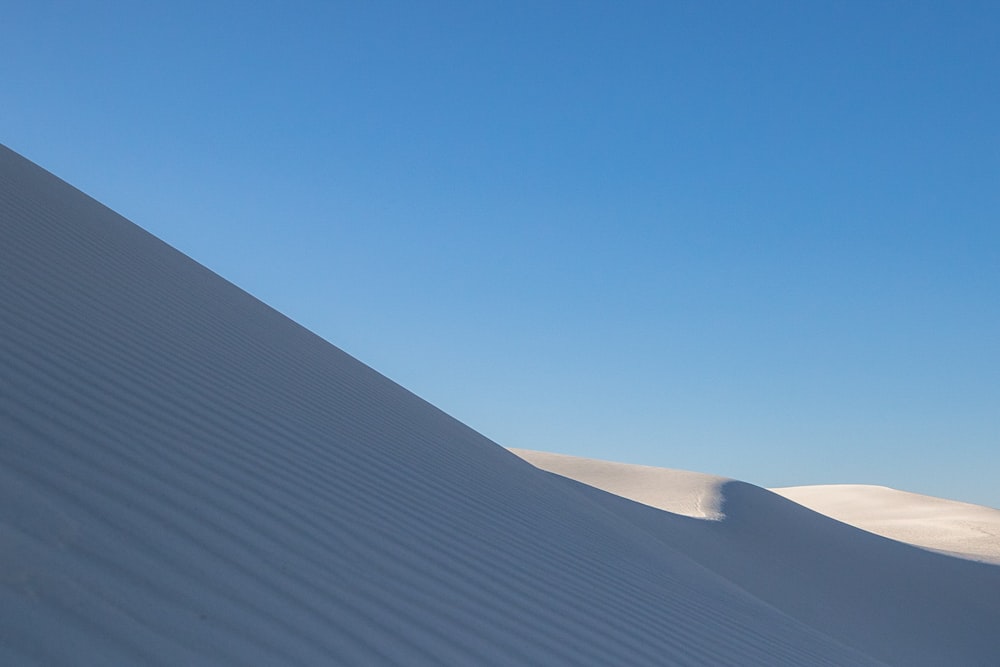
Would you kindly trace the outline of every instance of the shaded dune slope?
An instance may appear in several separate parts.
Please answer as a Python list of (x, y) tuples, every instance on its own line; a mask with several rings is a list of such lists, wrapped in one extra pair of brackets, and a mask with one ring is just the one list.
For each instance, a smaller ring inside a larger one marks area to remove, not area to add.
[[(832, 519), (754, 485), (696, 473), (604, 462), (532, 451), (513, 450), (548, 471), (589, 501), (598, 504), (777, 608), (887, 663), (901, 665), (995, 665), (1000, 652), (1000, 567), (938, 554), (875, 535)], [(684, 496), (703, 496), (720, 511), (714, 521), (678, 514), (692, 505)], [(675, 490), (651, 495), (650, 488), (656, 479)], [(636, 501), (655, 497), (662, 505), (660, 509)], [(585, 470), (585, 484), (570, 477)]]
[(645, 527), (626, 521), (601, 498), (591, 499), (510, 454), (6, 148), (0, 148), (0, 590), (0, 662), (5, 664), (624, 665), (861, 665), (875, 661), (755, 597), (681, 553)]

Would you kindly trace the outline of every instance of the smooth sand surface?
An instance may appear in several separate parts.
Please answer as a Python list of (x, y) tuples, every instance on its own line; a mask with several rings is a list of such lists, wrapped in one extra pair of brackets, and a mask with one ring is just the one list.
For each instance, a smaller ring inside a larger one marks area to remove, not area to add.
[(1000, 568), (920, 550), (846, 526), (757, 487), (704, 475), (682, 482), (703, 495), (681, 504), (700, 519), (649, 507), (539, 469), (501, 448), (21, 157), (0, 149), (0, 664), (21, 665), (939, 665), (993, 664), (1000, 653)]
[(722, 519), (723, 484), (734, 481), (728, 478), (695, 472), (612, 462), (547, 452), (511, 448), (510, 451), (538, 467), (655, 508), (695, 518)]
[(818, 512), (862, 529), (896, 540), (976, 560), (1000, 564), (1000, 510), (983, 506), (902, 491), (880, 486), (846, 485), (823, 485), (777, 488), (772, 491)]

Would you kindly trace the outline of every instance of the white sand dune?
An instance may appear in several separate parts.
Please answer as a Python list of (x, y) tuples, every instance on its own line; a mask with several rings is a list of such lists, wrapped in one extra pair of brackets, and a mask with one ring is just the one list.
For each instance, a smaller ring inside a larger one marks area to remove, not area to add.
[(1000, 510), (988, 507), (896, 490), (887, 487), (866, 485), (817, 485), (771, 489), (776, 493), (827, 516), (876, 534), (907, 543), (971, 559), (1000, 564)]
[(729, 665), (993, 664), (1000, 650), (997, 630), (1000, 568), (913, 549), (845, 526), (757, 488), (726, 481), (719, 486), (717, 507), (701, 506), (712, 522), (656, 510), (540, 470), (484, 438), (6, 148), (0, 152), (0, 665)]
[(687, 471), (613, 462), (539, 451), (510, 448), (512, 452), (543, 470), (547, 470), (622, 497), (669, 512), (695, 518), (722, 520), (723, 486), (734, 479)]
[(553, 473), (588, 499), (600, 503), (634, 526), (642, 527), (657, 538), (782, 611), (888, 663), (902, 665), (995, 665), (1000, 655), (1000, 567), (950, 557), (892, 541), (823, 516), (760, 487), (709, 475), (523, 450), (511, 450), (535, 465)]

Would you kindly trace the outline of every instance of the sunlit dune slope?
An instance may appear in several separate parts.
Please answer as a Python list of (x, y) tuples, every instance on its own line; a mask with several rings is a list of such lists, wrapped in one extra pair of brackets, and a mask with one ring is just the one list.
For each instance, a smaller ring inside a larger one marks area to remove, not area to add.
[(652, 507), (695, 518), (718, 519), (722, 518), (723, 485), (734, 480), (708, 474), (679, 470), (613, 462), (554, 453), (512, 448), (511, 451), (539, 468), (553, 472)]
[(871, 532), (900, 541), (976, 560), (1000, 564), (1000, 510), (988, 507), (896, 490), (887, 487), (866, 485), (818, 485), (771, 489), (776, 493), (825, 515)]

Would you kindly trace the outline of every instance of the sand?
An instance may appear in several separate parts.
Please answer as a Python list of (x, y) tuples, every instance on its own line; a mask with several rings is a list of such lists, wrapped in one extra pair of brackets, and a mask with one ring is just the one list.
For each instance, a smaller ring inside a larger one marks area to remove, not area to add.
[(631, 524), (644, 527), (669, 545), (777, 608), (891, 665), (990, 665), (1000, 653), (995, 628), (1000, 626), (1000, 567), (938, 553), (890, 539), (827, 517), (766, 489), (743, 482), (700, 473), (609, 462), (528, 450), (511, 450), (537, 466), (553, 473), (584, 495), (607, 506)]
[(696, 518), (649, 507), (536, 468), (455, 420), (20, 156), (0, 147), (0, 596), (0, 664), (23, 665), (758, 665), (989, 664), (1000, 652), (1000, 568), (910, 547), (843, 525), (757, 487), (696, 475), (683, 482), (706, 495), (686, 507)]
[(873, 533), (910, 544), (969, 559), (1000, 564), (1000, 510), (973, 504), (912, 493), (881, 486), (844, 484), (789, 487), (771, 489), (776, 493), (825, 515)]

